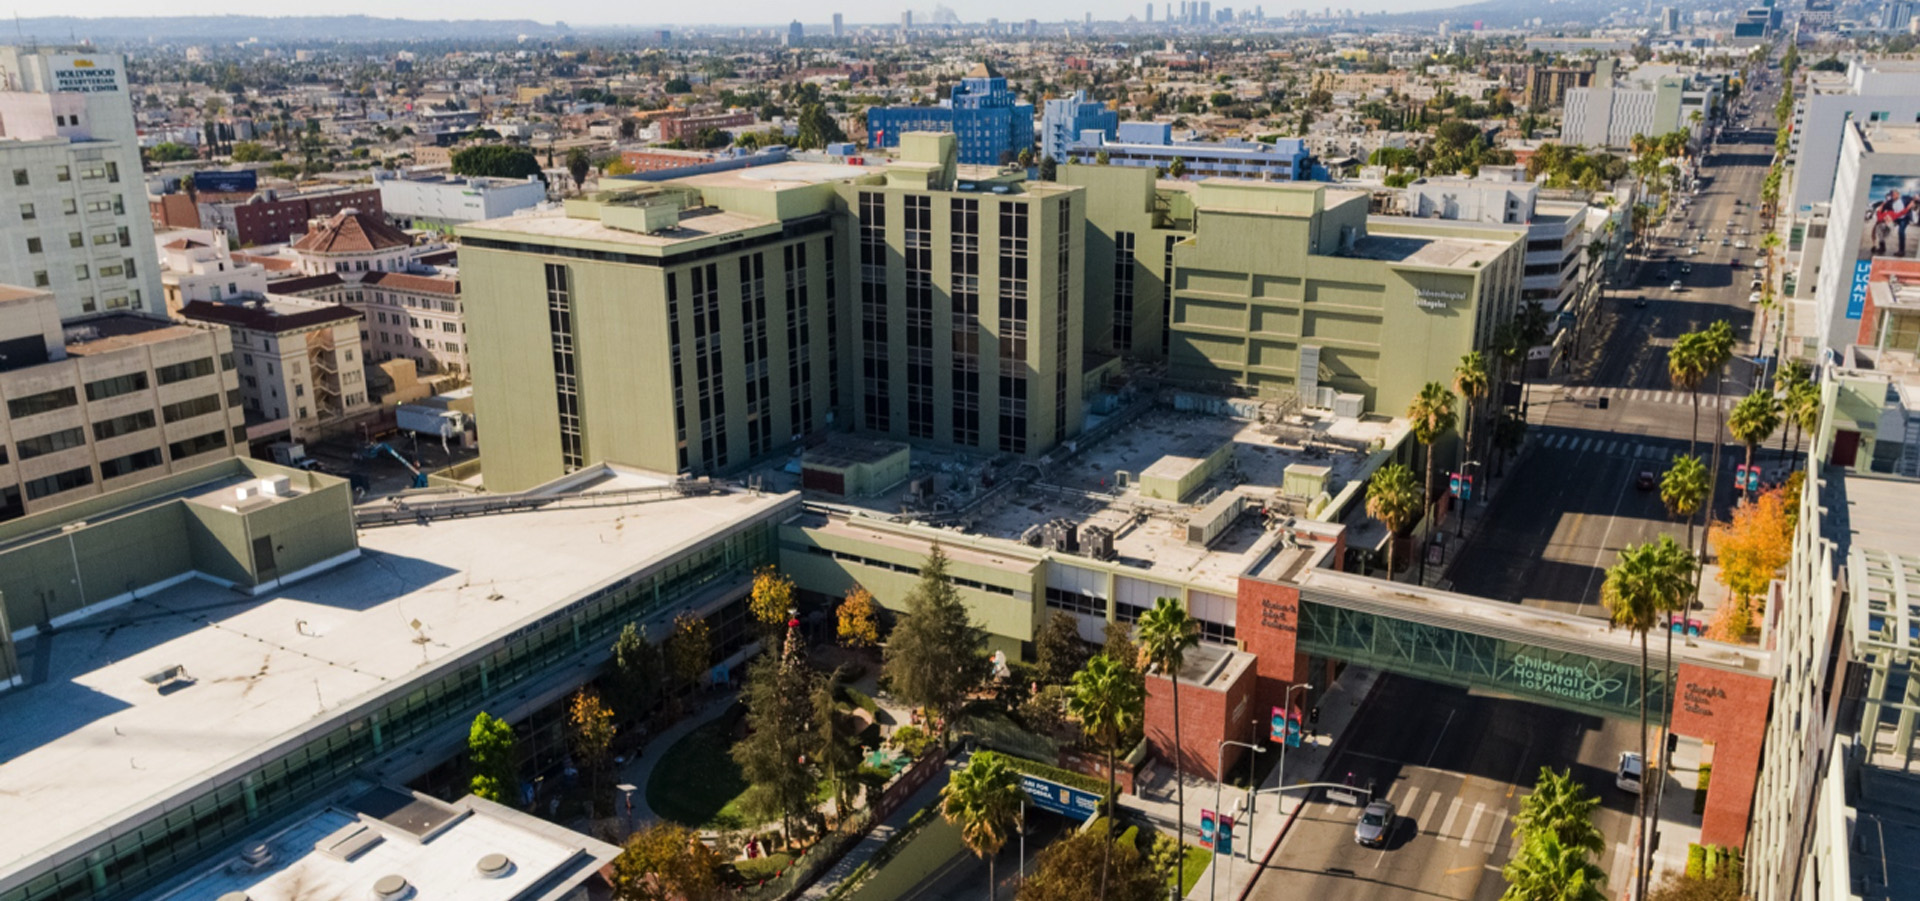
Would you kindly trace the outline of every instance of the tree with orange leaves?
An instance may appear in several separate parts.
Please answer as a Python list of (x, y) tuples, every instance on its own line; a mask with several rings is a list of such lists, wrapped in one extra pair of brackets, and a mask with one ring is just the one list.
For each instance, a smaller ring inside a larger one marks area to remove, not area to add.
[(1742, 639), (1755, 611), (1753, 601), (1764, 593), (1791, 558), (1791, 537), (1793, 524), (1788, 514), (1788, 501), (1781, 489), (1774, 489), (1735, 509), (1730, 520), (1714, 524), (1712, 541), (1718, 552), (1720, 568), (1716, 579), (1733, 594), (1733, 610), (1723, 609), (1716, 618), (1713, 637), (1735, 641)]

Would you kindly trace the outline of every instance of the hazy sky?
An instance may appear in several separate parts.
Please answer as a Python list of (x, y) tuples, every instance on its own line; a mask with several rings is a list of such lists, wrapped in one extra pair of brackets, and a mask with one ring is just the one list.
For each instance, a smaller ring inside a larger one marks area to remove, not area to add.
[[(736, 0), (732, 2), (695, 4), (663, 3), (629, 4), (590, 2), (527, 3), (522, 0), (413, 0), (401, 4), (380, 0), (336, 0), (323, 6), (301, 9), (303, 15), (353, 14), (424, 19), (460, 18), (562, 20), (572, 24), (774, 24), (797, 18), (809, 24), (829, 22), (834, 12), (844, 13), (847, 23), (898, 23), (902, 11), (912, 9), (918, 22), (933, 13), (934, 3), (885, 0)], [(984, 0), (976, 3), (947, 2), (963, 21), (979, 22), (993, 16), (1005, 21), (1081, 19), (1089, 11), (1099, 20), (1120, 20), (1144, 15), (1145, 2), (1117, 3), (1107, 0)], [(83, 15), (89, 17), (129, 17), (167, 15), (203, 15), (210, 10), (201, 0), (93, 0), (80, 8), (62, 0), (17, 0), (10, 11), (20, 17)], [(1367, 12), (1415, 10), (1457, 5), (1468, 0), (1347, 0), (1334, 6)], [(287, 10), (282, 4), (224, 4), (219, 13), (273, 15)], [(1296, 8), (1323, 9), (1327, 4), (1311, 5), (1294, 2), (1260, 3), (1270, 18)], [(1237, 0), (1214, 0), (1212, 8), (1241, 7)], [(1155, 4), (1155, 20), (1164, 17), (1165, 1)], [(682, 11), (663, 22), (660, 17), (669, 9)]]

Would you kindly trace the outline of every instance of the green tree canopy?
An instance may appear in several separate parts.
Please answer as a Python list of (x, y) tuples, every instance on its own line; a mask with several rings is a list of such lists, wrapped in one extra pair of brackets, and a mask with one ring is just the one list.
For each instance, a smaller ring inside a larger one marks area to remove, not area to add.
[(940, 718), (943, 731), (950, 727), (951, 719), (966, 695), (985, 676), (985, 658), (980, 652), (985, 633), (973, 623), (969, 609), (959, 596), (947, 571), (948, 557), (936, 542), (921, 572), (921, 580), (905, 597), (905, 617), (893, 631), (886, 649), (884, 667), (896, 694), (910, 704), (927, 708)]
[(520, 179), (540, 174), (541, 168), (533, 152), (527, 149), (505, 145), (481, 145), (460, 149), (451, 156), (451, 169), (456, 174), (463, 175)]
[[(1041, 852), (1034, 869), (1017, 893), (1017, 901), (1159, 901), (1167, 896), (1165, 882), (1134, 845), (1114, 843), (1099, 833), (1076, 832), (1053, 843)], [(1101, 872), (1107, 873), (1103, 891), (1100, 879)]]
[(470, 728), (467, 751), (473, 772), (470, 783), (471, 793), (488, 800), (509, 805), (517, 803), (519, 791), (517, 743), (512, 725), (483, 711), (476, 716)]

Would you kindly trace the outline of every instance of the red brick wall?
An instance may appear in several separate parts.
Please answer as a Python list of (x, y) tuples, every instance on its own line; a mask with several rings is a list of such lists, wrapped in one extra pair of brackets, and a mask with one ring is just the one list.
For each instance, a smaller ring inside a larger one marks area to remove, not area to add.
[(182, 193), (162, 195), (149, 203), (150, 215), (156, 227), (200, 228), (200, 220), (197, 205), (192, 197)]
[[(1173, 693), (1171, 679), (1157, 675), (1148, 675), (1144, 722), (1144, 732), (1153, 754), (1171, 764), (1177, 753), (1184, 772), (1214, 779), (1220, 740), (1250, 741), (1254, 733), (1253, 720), (1265, 721), (1267, 709), (1256, 704), (1257, 679), (1251, 666), (1223, 690), (1206, 689), (1183, 681), (1179, 686), (1179, 742), (1175, 742)], [(1224, 760), (1229, 769), (1245, 753), (1244, 749), (1228, 747)]]
[(1247, 652), (1257, 655), (1257, 689), (1255, 700), (1261, 710), (1270, 713), (1271, 707), (1283, 704), (1286, 689), (1295, 682), (1308, 680), (1307, 657), (1296, 650), (1299, 592), (1295, 587), (1241, 576), (1238, 584), (1236, 614), (1236, 635)]
[(310, 198), (299, 197), (271, 202), (236, 205), (232, 207), (235, 236), (241, 247), (286, 242), (293, 234), (306, 232), (309, 219), (330, 216), (344, 209), (352, 208), (365, 212), (384, 213), (379, 191), (374, 188)]
[(1675, 733), (1713, 743), (1712, 772), (1700, 843), (1732, 847), (1744, 847), (1770, 704), (1772, 681), (1765, 677), (1735, 673), (1684, 663), (1678, 669), (1677, 689), (1672, 711), (1672, 729)]

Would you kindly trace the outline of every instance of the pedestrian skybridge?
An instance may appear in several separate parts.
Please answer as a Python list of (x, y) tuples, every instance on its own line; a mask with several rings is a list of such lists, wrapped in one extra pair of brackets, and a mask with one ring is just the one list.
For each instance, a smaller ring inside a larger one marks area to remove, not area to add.
[[(1640, 649), (1637, 635), (1598, 618), (1560, 613), (1322, 569), (1312, 569), (1297, 582), (1300, 593), (1296, 645), (1298, 651), (1425, 679), (1611, 717), (1638, 717), (1640, 701)], [(1672, 645), (1674, 669), (1686, 664), (1766, 677), (1768, 656), (1762, 650), (1674, 635)], [(1660, 711), (1668, 701), (1665, 672), (1666, 633), (1649, 632), (1650, 711)]]

